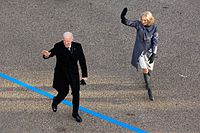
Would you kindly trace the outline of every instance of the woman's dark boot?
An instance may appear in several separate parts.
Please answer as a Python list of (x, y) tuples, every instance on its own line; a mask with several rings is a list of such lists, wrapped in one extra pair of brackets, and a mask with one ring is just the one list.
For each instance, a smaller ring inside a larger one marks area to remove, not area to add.
[(150, 100), (153, 101), (154, 101), (154, 97), (153, 97), (151, 89), (148, 89), (148, 95)]
[(147, 91), (150, 87), (150, 77), (148, 73), (143, 73), (144, 77), (144, 79)]
[(150, 85), (150, 77), (148, 73), (144, 73), (144, 79), (146, 86), (147, 91), (148, 89), (148, 95), (150, 100), (153, 101), (154, 99), (154, 97), (153, 97)]

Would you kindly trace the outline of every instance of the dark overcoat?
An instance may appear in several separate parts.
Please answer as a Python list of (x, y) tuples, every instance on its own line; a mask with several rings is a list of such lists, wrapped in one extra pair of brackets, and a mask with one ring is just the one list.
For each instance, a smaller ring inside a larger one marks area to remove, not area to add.
[(138, 61), (139, 57), (144, 50), (144, 54), (148, 52), (149, 53), (155, 53), (156, 55), (158, 41), (158, 37), (157, 26), (153, 24), (154, 25), (149, 26), (145, 26), (138, 20), (130, 20), (126, 19), (124, 24), (128, 26), (134, 27), (137, 30), (135, 43), (134, 46), (132, 55), (131, 64), (138, 69)]
[(73, 81), (77, 82), (79, 84), (80, 79), (79, 75), (78, 62), (79, 62), (82, 74), (82, 77), (86, 77), (88, 76), (87, 71), (86, 61), (81, 44), (76, 42), (72, 42), (71, 46), (70, 51), (64, 45), (63, 41), (57, 42), (54, 46), (49, 52), (51, 52), (50, 56), (48, 58), (55, 56), (56, 56), (56, 65), (54, 71), (53, 88), (57, 89), (56, 90), (65, 88)]

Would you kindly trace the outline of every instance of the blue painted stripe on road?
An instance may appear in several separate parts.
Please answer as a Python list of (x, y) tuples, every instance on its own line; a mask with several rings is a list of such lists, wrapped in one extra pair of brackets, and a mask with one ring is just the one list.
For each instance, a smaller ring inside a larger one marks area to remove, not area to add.
[[(122, 127), (135, 132), (138, 133), (149, 133), (146, 131), (142, 130), (138, 128), (123, 122), (117, 120), (107, 116), (91, 110), (81, 106), (80, 105), (79, 110), (94, 116), (98, 118), (102, 119), (111, 123)], [(9, 76), (2, 73), (0, 73), (0, 77), (7, 80), (19, 85), (33, 91), (49, 98), (53, 99), (54, 95), (53, 95), (49, 93), (32, 86), (29, 85)], [(66, 100), (63, 100), (62, 103), (71, 107), (72, 105), (72, 103)]]

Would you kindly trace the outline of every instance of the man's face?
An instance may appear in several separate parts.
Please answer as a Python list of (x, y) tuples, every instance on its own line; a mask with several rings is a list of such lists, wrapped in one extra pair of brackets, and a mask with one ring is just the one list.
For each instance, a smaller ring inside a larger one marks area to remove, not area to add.
[(70, 46), (71, 42), (73, 41), (72, 37), (68, 36), (65, 36), (64, 38), (64, 42), (65, 46)]
[(143, 16), (141, 18), (141, 22), (145, 27), (148, 23), (147, 17)]

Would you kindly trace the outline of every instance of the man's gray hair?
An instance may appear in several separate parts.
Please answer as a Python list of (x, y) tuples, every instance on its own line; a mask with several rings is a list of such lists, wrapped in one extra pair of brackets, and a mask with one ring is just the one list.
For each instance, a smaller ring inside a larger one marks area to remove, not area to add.
[(70, 32), (65, 32), (63, 35), (63, 37), (72, 37), (73, 40), (73, 34)]

